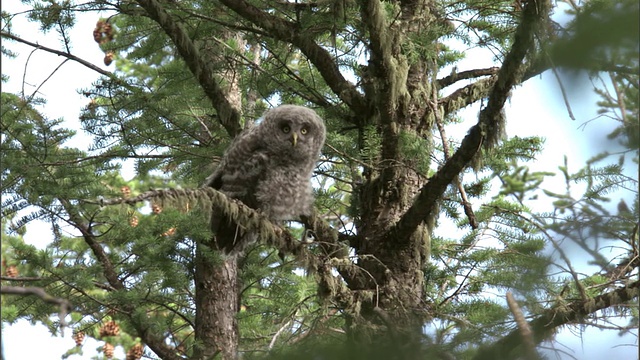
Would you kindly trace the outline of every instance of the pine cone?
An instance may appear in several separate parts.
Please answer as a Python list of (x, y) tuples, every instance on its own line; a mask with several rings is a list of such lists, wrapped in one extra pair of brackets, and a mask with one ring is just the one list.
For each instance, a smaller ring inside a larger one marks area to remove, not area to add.
[(173, 227), (169, 229), (162, 234), (164, 236), (170, 236), (174, 235), (176, 231), (176, 227)]
[(109, 336), (116, 336), (118, 335), (120, 330), (119, 326), (116, 322), (112, 320), (104, 324), (103, 325), (100, 329), (100, 337)]
[(93, 30), (93, 36), (95, 42), (100, 43), (102, 39), (102, 34), (97, 27)]
[(113, 345), (109, 343), (105, 343), (103, 347), (103, 351), (106, 358), (112, 358), (114, 354), (114, 345)]
[(83, 346), (82, 345), (82, 344), (85, 338), (85, 333), (81, 331), (77, 331), (79, 332), (75, 332), (72, 337), (74, 340), (77, 347)]
[(122, 193), (124, 198), (129, 198), (131, 195), (131, 190), (129, 186), (122, 186), (121, 189), (121, 193)]
[(6, 268), (5, 273), (7, 277), (11, 277), (13, 278), (18, 277), (19, 273), (17, 268), (15, 265), (11, 265)]
[(159, 204), (154, 203), (153, 205), (152, 203), (152, 212), (155, 214), (159, 214), (161, 213), (163, 209), (162, 208)]
[(138, 343), (131, 348), (129, 350), (126, 355), (126, 360), (140, 360), (144, 352), (144, 347), (142, 344)]
[(139, 220), (137, 216), (135, 215), (134, 215), (130, 218), (129, 223), (131, 227), (135, 227), (139, 224)]
[(95, 99), (91, 99), (88, 105), (87, 104), (87, 109), (93, 114), (95, 114), (95, 111), (97, 107), (97, 101)]
[(103, 32), (105, 36), (105, 39), (102, 41), (104, 42), (108, 42), (112, 40), (113, 38), (113, 29), (110, 23), (105, 23), (103, 27)]
[(94, 41), (102, 45), (107, 43), (113, 40), (114, 36), (113, 29), (112, 25), (110, 23), (103, 20), (99, 20), (96, 24), (96, 26), (93, 31), (93, 35)]
[(105, 23), (103, 20), (98, 20), (96, 24), (96, 26), (93, 31), (93, 37), (95, 42), (100, 43), (102, 40), (102, 36), (103, 30)]
[(108, 66), (112, 63), (115, 55), (112, 51), (108, 51), (110, 52), (107, 52), (103, 60), (105, 65)]

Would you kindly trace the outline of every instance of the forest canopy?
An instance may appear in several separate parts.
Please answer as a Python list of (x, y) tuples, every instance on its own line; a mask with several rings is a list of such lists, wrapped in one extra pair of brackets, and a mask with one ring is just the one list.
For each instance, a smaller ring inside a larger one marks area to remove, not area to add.
[[(24, 80), (33, 68), (2, 69), (0, 165), (2, 170), (2, 329), (22, 319), (45, 324), (54, 336), (71, 330), (75, 340), (64, 357), (85, 354), (86, 337), (100, 342), (98, 358), (113, 358), (117, 348), (130, 360), (150, 359), (538, 359), (564, 356), (555, 339), (561, 331), (594, 328), (621, 335), (619, 345), (637, 340), (639, 243), (638, 161), (640, 144), (638, 107), (639, 9), (638, 1), (338, 0), (308, 1), (221, 0), (213, 1), (132, 0), (86, 1), (23, 1), (27, 11), (2, 10), (2, 59), (16, 58), (15, 45), (57, 56), (61, 65), (37, 85)], [(315, 200), (313, 215), (273, 223), (261, 212), (205, 184), (235, 137), (259, 123), (265, 111), (283, 103), (311, 107), (324, 121), (328, 135), (312, 179)], [(559, 107), (553, 107), (554, 119), (589, 127), (597, 120), (608, 132), (586, 140), (577, 129), (567, 144), (564, 164), (539, 164), (551, 129), (541, 127), (535, 136), (510, 136), (508, 126), (539, 126), (512, 115), (527, 112), (509, 104), (515, 93), (542, 75), (557, 90)], [(47, 96), (38, 91), (62, 65), (89, 69), (96, 77), (89, 87), (76, 90), (86, 99), (79, 107), (79, 129), (69, 125), (77, 119), (51, 118)], [(258, 239), (243, 251), (229, 255), (217, 246), (222, 236), (212, 224), (226, 221)], [(85, 58), (73, 35), (80, 18), (96, 23), (89, 35), (103, 59)], [(13, 24), (25, 17), (43, 33), (56, 34), (59, 42), (39, 43)], [(41, 249), (24, 240), (33, 222), (46, 222), (48, 244)], [(597, 151), (576, 169), (568, 164), (582, 140)], [(576, 118), (575, 107), (596, 107), (598, 119)], [(576, 104), (571, 94), (586, 94), (585, 82), (593, 92)], [(80, 134), (92, 142), (82, 147), (71, 141)], [(8, 82), (20, 82), (20, 90), (5, 91)], [(133, 163), (131, 177), (122, 170)]]

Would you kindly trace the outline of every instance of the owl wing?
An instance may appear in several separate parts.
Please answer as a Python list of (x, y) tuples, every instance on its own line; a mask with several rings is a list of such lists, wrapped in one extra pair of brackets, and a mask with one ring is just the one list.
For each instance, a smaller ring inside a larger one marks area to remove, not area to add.
[[(250, 131), (240, 135), (234, 140), (217, 168), (205, 181), (204, 186), (209, 186), (224, 193), (231, 198), (240, 200), (249, 207), (256, 209), (258, 205), (255, 196), (255, 189), (265, 173), (268, 156), (262, 141)], [(242, 233), (236, 224), (230, 221), (223, 220), (222, 215), (213, 213), (211, 224), (218, 248), (228, 254), (233, 250), (241, 251), (254, 237), (250, 234)]]
[(228, 197), (240, 200), (248, 206), (255, 209), (258, 205), (255, 200), (255, 190), (259, 181), (263, 178), (267, 167), (268, 157), (266, 146), (255, 132), (249, 131), (240, 135), (233, 141), (216, 170), (205, 181), (204, 186), (209, 186), (226, 194)]
[[(206, 178), (204, 182), (203, 187), (211, 187), (217, 190), (221, 190), (222, 186), (222, 178), (225, 173), (227, 168), (231, 168), (235, 167), (234, 164), (239, 162), (232, 160), (238, 158), (238, 155), (243, 155), (243, 152), (236, 149), (241, 145), (238, 144), (245, 142), (248, 137), (248, 133), (243, 132), (234, 139), (229, 147), (226, 151), (221, 161), (216, 168), (213, 173)], [(232, 161), (229, 161), (231, 157)]]

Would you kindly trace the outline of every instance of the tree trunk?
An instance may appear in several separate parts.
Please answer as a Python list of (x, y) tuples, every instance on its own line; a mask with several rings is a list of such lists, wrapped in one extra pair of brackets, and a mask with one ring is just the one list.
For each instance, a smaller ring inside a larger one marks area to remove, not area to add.
[[(435, 58), (414, 58), (409, 60), (399, 46), (407, 40), (407, 34), (419, 32), (436, 19), (428, 7), (418, 6), (411, 2), (402, 7), (400, 19), (389, 24), (379, 2), (370, 2), (362, 8), (362, 15), (372, 39), (370, 47), (371, 57), (362, 83), (371, 84), (365, 91), (371, 111), (365, 123), (377, 125), (377, 130), (381, 138), (380, 152), (375, 166), (364, 170), (365, 181), (359, 192), (361, 216), (358, 226), (358, 233), (363, 240), (355, 250), (359, 256), (359, 265), (369, 274), (370, 280), (360, 288), (374, 295), (362, 301), (361, 314), (364, 321), (355, 334), (366, 333), (365, 343), (372, 340), (377, 344), (397, 350), (404, 349), (409, 353), (392, 355), (408, 359), (414, 347), (419, 345), (422, 328), (426, 320), (423, 268), (429, 256), (430, 236), (427, 225), (423, 223), (411, 235), (398, 236), (390, 230), (413, 203), (416, 195), (426, 181), (426, 175), (417, 170), (417, 161), (402, 148), (407, 138), (419, 139), (429, 146), (435, 106), (429, 106), (433, 89), (429, 78), (437, 73)], [(435, 49), (432, 56), (438, 56)]]
[[(397, 221), (399, 216), (411, 205), (411, 200), (422, 183), (419, 175), (408, 170), (397, 173), (398, 177), (388, 182), (385, 190), (386, 196), (378, 196), (375, 191), (364, 191), (363, 202), (380, 201), (375, 208), (363, 216), (362, 226), (358, 229), (364, 240), (358, 252), (360, 256), (359, 266), (366, 270), (373, 278), (364, 288), (374, 293), (370, 301), (363, 302), (361, 314), (368, 324), (378, 324), (381, 331), (375, 331), (374, 339), (380, 337), (387, 340), (374, 340), (378, 345), (388, 341), (387, 345), (393, 347), (411, 348), (418, 343), (413, 341), (419, 339), (426, 316), (422, 302), (424, 291), (424, 277), (422, 269), (428, 257), (430, 238), (426, 225), (422, 225), (407, 239), (396, 238), (388, 233), (389, 227)], [(365, 185), (365, 189), (375, 188), (378, 184), (377, 178)]]
[[(196, 342), (195, 351), (195, 359), (210, 359), (219, 352), (225, 360), (237, 359), (238, 355), (239, 330), (236, 317), (239, 303), (238, 260), (239, 255), (219, 257), (211, 251), (219, 252), (219, 247), (215, 245), (217, 239), (212, 239), (209, 244), (198, 244), (196, 258), (196, 294), (195, 298), (196, 308), (195, 333)], [(239, 73), (232, 58), (228, 58), (212, 53), (210, 57), (219, 62), (229, 62), (233, 63), (217, 74), (224, 80), (223, 92), (227, 101), (234, 110), (241, 114), (242, 104)], [(234, 39), (240, 49), (244, 47), (244, 40), (241, 34), (236, 32), (226, 31), (220, 36), (225, 40)], [(233, 240), (217, 240), (222, 243), (233, 243)], [(225, 236), (235, 236), (235, 232), (227, 232)]]
[(238, 260), (236, 255), (222, 259), (216, 258), (209, 246), (204, 244), (197, 244), (195, 281), (196, 285), (195, 301), (196, 305), (195, 328), (196, 345), (194, 350), (194, 359), (209, 359), (221, 352), (222, 359), (233, 359), (237, 358), (238, 336), (238, 329), (236, 315), (238, 311)]

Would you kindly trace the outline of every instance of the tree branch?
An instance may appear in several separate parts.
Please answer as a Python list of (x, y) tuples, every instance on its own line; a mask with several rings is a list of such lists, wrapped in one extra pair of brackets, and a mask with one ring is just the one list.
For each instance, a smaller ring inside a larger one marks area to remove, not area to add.
[[(96, 239), (89, 226), (85, 224), (80, 215), (67, 200), (59, 199), (65, 208), (70, 218), (70, 223), (80, 231), (85, 241), (92, 251), (102, 266), (105, 277), (110, 285), (117, 291), (127, 291), (123, 283), (118, 277), (116, 270), (103, 248)], [(130, 304), (123, 304), (122, 307), (127, 314), (138, 334), (143, 340), (157, 355), (163, 359), (172, 360), (182, 359), (175, 354), (175, 350), (164, 343), (164, 338), (151, 330), (149, 318), (144, 314), (138, 313), (136, 307)]]
[[(437, 80), (439, 88), (447, 87), (460, 80), (472, 78), (479, 76), (492, 75), (488, 78), (478, 80), (468, 85), (456, 90), (449, 95), (439, 100), (439, 104), (443, 109), (445, 115), (455, 112), (484, 98), (488, 97), (497, 79), (496, 75), (498, 72), (494, 66), (493, 68), (477, 69), (465, 71), (458, 74), (450, 75), (444, 78)], [(537, 57), (526, 70), (519, 82), (519, 84), (552, 68), (552, 64), (548, 56), (543, 54)], [(606, 71), (611, 67), (606, 65), (599, 70)], [(624, 72), (625, 69), (618, 67), (618, 70)]]
[(5, 281), (27, 282), (34, 281), (39, 281), (46, 280), (46, 278), (42, 277), (16, 277), (4, 276), (0, 276), (0, 280)]
[[(307, 250), (307, 245), (301, 242), (287, 231), (274, 224), (264, 215), (250, 208), (238, 200), (230, 199), (224, 194), (210, 187), (203, 187), (195, 189), (159, 189), (146, 191), (135, 197), (93, 200), (82, 200), (83, 202), (103, 206), (122, 204), (133, 205), (143, 201), (155, 199), (159, 201), (177, 199), (189, 199), (199, 203), (205, 202), (203, 206), (207, 208), (211, 207), (215, 208), (216, 212), (226, 216), (235, 223), (242, 224), (244, 231), (258, 234), (262, 241), (277, 248), (282, 252), (313, 257)], [(338, 244), (338, 233), (319, 217), (315, 215), (304, 221), (318, 236), (323, 238), (325, 243)]]
[(511, 292), (507, 292), (506, 297), (507, 303), (517, 325), (521, 336), (521, 340), (525, 347), (525, 351), (526, 359), (531, 360), (538, 360), (539, 358), (535, 348), (535, 343), (533, 338), (533, 334), (529, 325), (526, 321), (524, 314), (515, 299)]
[[(438, 91), (437, 87), (433, 87), (432, 92), (432, 99), (429, 103), (435, 116), (435, 121), (441, 138), (445, 161), (450, 158), (450, 149), (443, 122), (442, 114), (438, 108), (438, 100), (437, 95)], [(461, 180), (461, 175), (453, 177), (454, 183), (457, 187), (461, 198), (461, 203), (469, 221), (470, 226), (474, 229), (478, 229), (478, 223), (472, 207), (469, 201), (465, 190)]]
[(455, 72), (443, 78), (437, 80), (438, 90), (449, 86), (457, 82), (457, 81), (475, 78), (482, 76), (493, 75), (497, 74), (499, 69), (498, 67), (491, 67), (489, 68), (468, 70), (460, 72), (459, 73)]
[(126, 85), (126, 83), (122, 81), (116, 76), (112, 73), (108, 71), (104, 70), (97, 66), (83, 59), (69, 53), (57, 50), (35, 43), (23, 39), (7, 32), (0, 32), (0, 36), (6, 38), (25, 44), (38, 49), (64, 57), (70, 60), (74, 61), (111, 79), (117, 81), (118, 84), (122, 85)]
[[(350, 304), (354, 297), (344, 283), (352, 283), (359, 280), (362, 274), (355, 270), (356, 266), (345, 261), (330, 261), (336, 257), (344, 259), (344, 254), (348, 255), (348, 250), (339, 242), (340, 234), (321, 218), (315, 214), (308, 218), (302, 219), (306, 227), (313, 230), (318, 240), (317, 242), (322, 250), (322, 254), (315, 254), (309, 249), (308, 244), (300, 241), (289, 232), (274, 224), (264, 215), (250, 208), (238, 200), (230, 199), (224, 194), (210, 187), (203, 187), (196, 189), (171, 189), (151, 190), (134, 197), (126, 198), (102, 199), (97, 201), (83, 200), (83, 202), (103, 206), (122, 204), (133, 205), (143, 201), (153, 199), (161, 201), (179, 199), (188, 199), (201, 204), (208, 212), (212, 207), (216, 213), (222, 214), (234, 223), (242, 225), (243, 231), (257, 234), (262, 242), (274, 247), (283, 253), (292, 254), (298, 258), (303, 259), (307, 269), (318, 275), (320, 286), (338, 294), (343, 304)], [(332, 272), (335, 266), (343, 280), (337, 280)]]
[(393, 227), (388, 231), (387, 236), (399, 239), (409, 239), (411, 235), (424, 220), (429, 218), (436, 207), (436, 203), (456, 177), (469, 165), (480, 149), (483, 144), (495, 142), (498, 135), (504, 104), (511, 90), (521, 79), (526, 69), (525, 56), (534, 49), (534, 34), (541, 30), (544, 20), (548, 18), (549, 6), (548, 0), (529, 1), (522, 13), (521, 21), (516, 31), (513, 45), (502, 64), (490, 93), (487, 105), (480, 113), (478, 123), (472, 127), (461, 143), (460, 147), (438, 172), (429, 179), (426, 185), (422, 187), (413, 204)]
[[(631, 300), (637, 297), (639, 293), (640, 281), (636, 281), (626, 286), (595, 297), (586, 301), (579, 300), (567, 305), (559, 306), (548, 310), (540, 316), (528, 323), (529, 328), (533, 331), (533, 339), (536, 345), (547, 339), (555, 333), (558, 327), (569, 324), (597, 311), (613, 306), (622, 304)], [(505, 337), (487, 347), (480, 349), (473, 358), (477, 360), (486, 359), (509, 359), (517, 357), (516, 349), (522, 344), (522, 333), (520, 329), (515, 329)]]
[(59, 315), (61, 328), (65, 328), (63, 327), (66, 326), (65, 316), (71, 311), (72, 307), (71, 303), (68, 300), (54, 297), (45, 292), (45, 290), (39, 287), (28, 287), (6, 286), (2, 286), (0, 289), (0, 293), (4, 294), (19, 295), (23, 296), (34, 295), (38, 297), (45, 302), (57, 305), (60, 307)]
[(137, 90), (137, 89), (119, 78), (111, 72), (104, 70), (97, 66), (83, 59), (69, 53), (53, 49), (21, 38), (7, 32), (0, 32), (0, 36), (34, 47), (37, 50), (41, 50), (61, 56), (78, 63), (107, 77), (115, 83), (133, 91)]
[(442, 109), (444, 116), (455, 112), (482, 99), (487, 97), (496, 82), (497, 78), (495, 75), (488, 78), (479, 80), (473, 83), (454, 91), (454, 92), (438, 101), (439, 107)]
[(104, 275), (111, 286), (115, 289), (120, 290), (124, 290), (125, 288), (123, 284), (119, 279), (114, 267), (111, 261), (102, 247), (95, 238), (88, 224), (87, 225), (80, 215), (74, 208), (72, 204), (68, 200), (59, 198), (59, 200), (69, 215), (69, 223), (74, 227), (79, 230), (83, 238), (102, 266)]
[(231, 137), (235, 137), (240, 131), (240, 112), (232, 106), (216, 79), (214, 72), (200, 53), (199, 49), (194, 44), (180, 24), (176, 23), (173, 19), (156, 0), (137, 0), (153, 20), (157, 22), (164, 31), (174, 43), (178, 52), (207, 95), (216, 111), (221, 123)]
[(293, 44), (313, 63), (327, 84), (336, 95), (356, 113), (362, 113), (366, 108), (363, 96), (359, 93), (354, 85), (344, 78), (329, 52), (316, 43), (299, 28), (294, 24), (263, 11), (243, 0), (221, 0), (220, 2), (245, 19), (260, 27), (270, 34), (273, 38)]

